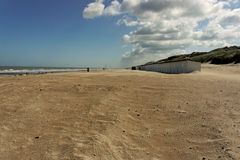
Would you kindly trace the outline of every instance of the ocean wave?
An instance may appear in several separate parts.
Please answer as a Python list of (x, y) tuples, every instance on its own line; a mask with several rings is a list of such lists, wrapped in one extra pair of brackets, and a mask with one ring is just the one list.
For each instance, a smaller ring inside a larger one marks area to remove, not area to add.
[(71, 72), (84, 71), (84, 69), (3, 69), (5, 70), (0, 70), (0, 75), (14, 75), (29, 74), (39, 74), (52, 73), (67, 72)]

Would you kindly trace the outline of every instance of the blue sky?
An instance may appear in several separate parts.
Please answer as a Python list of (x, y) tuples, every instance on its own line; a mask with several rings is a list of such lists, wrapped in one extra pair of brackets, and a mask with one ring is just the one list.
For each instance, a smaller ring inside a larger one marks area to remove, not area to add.
[(108, 17), (98, 18), (94, 20), (83, 19), (82, 15), (82, 11), (84, 8), (90, 1), (76, 0), (0, 0), (0, 65), (8, 65), (53, 66), (116, 66), (121, 58), (124, 48), (122, 47), (121, 36), (129, 31), (129, 28), (122, 26), (117, 26), (116, 23), (118, 17)]
[(240, 0), (186, 0), (182, 1), (176, 0), (99, 0), (0, 0), (0, 65), (35, 66), (46, 66), (107, 67), (130, 66), (161, 59), (172, 55), (190, 53), (193, 51), (205, 51), (220, 47), (235, 45), (240, 45)]

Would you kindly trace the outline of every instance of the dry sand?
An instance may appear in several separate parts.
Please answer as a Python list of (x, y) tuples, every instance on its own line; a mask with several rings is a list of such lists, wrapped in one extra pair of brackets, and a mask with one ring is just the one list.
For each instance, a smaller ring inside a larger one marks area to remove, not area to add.
[(240, 66), (217, 66), (205, 65), (201, 73), (171, 75), (156, 73), (136, 71), (120, 70), (89, 73), (68, 73), (41, 75), (34, 75), (14, 77), (0, 77), (0, 160), (91, 160), (126, 160), (130, 159), (135, 160), (216, 160), (240, 160)]

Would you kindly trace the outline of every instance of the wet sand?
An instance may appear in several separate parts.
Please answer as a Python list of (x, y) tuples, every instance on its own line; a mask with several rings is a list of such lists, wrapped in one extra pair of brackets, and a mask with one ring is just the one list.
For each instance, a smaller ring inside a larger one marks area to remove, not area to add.
[(9, 77), (0, 77), (0, 160), (6, 160), (93, 160), (125, 160), (129, 159), (138, 160), (212, 160), (236, 160), (240, 159), (240, 66), (220, 66), (204, 65), (201, 73), (170, 75), (150, 72), (123, 70), (116, 70), (87, 73), (66, 73)]

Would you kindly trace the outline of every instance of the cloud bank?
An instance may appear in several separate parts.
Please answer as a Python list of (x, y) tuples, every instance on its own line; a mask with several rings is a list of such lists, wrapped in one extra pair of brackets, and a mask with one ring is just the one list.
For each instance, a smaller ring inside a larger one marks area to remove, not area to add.
[(98, 0), (87, 5), (83, 12), (83, 17), (86, 18), (91, 19), (102, 16), (109, 16), (122, 15), (116, 24), (132, 27), (133, 31), (124, 35), (122, 39), (123, 43), (132, 47), (132, 50), (123, 54), (122, 61), (125, 65), (131, 65), (140, 64), (149, 61), (167, 57), (171, 55), (184, 53), (188, 51), (192, 51), (196, 48), (202, 47), (207, 48), (211, 48), (220, 47), (228, 45), (240, 45), (240, 4), (239, 0), (120, 0), (122, 1), (114, 0), (109, 4), (107, 6), (103, 0)]

